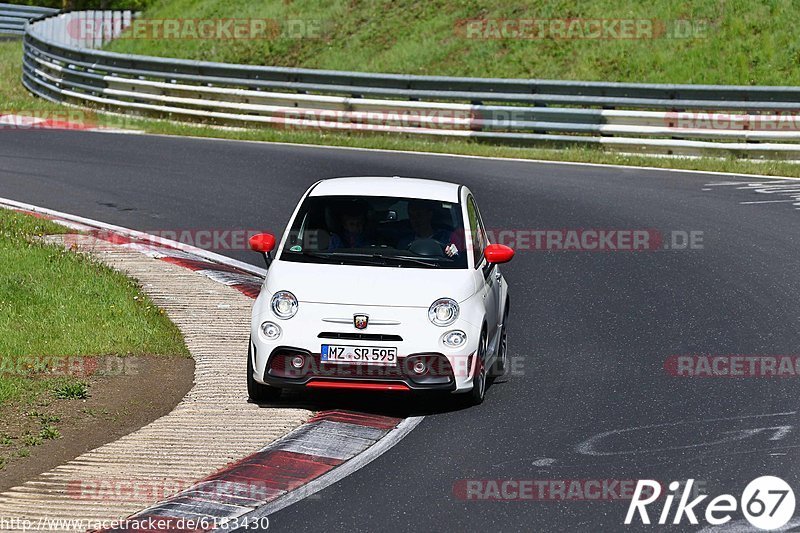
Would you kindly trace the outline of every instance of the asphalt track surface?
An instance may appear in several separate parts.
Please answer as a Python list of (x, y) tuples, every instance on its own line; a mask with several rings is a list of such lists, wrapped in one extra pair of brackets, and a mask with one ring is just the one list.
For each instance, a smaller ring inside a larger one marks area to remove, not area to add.
[[(425, 420), (394, 448), (355, 474), (313, 496), (271, 516), (271, 530), (283, 531), (601, 531), (633, 530), (622, 525), (627, 504), (619, 501), (462, 501), (453, 494), (459, 480), (539, 479), (613, 479), (700, 480), (712, 496), (728, 492), (738, 498), (747, 482), (762, 475), (775, 474), (800, 489), (798, 414), (800, 378), (675, 378), (664, 372), (664, 360), (672, 354), (800, 354), (799, 212), (790, 203), (740, 204), (776, 198), (726, 186), (704, 187), (731, 178), (689, 173), (472, 159), (205, 140), (55, 131), (16, 131), (0, 135), (0, 196), (141, 230), (262, 228), (281, 233), (301, 192), (319, 178), (346, 175), (404, 175), (463, 182), (474, 191), (488, 228), (519, 229), (593, 228), (703, 231), (703, 249), (648, 252), (520, 252), (503, 270), (512, 288), (511, 355), (517, 359), (517, 372), (490, 387), (485, 404), (468, 410), (441, 398), (323, 395), (285, 400), (342, 406), (387, 414), (426, 414)], [(255, 253), (223, 252), (258, 265)]]

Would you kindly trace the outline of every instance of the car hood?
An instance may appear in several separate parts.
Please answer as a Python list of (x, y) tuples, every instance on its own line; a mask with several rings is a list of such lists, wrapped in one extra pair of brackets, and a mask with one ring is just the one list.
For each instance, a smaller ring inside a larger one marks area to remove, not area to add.
[(331, 304), (418, 307), (429, 307), (436, 299), (447, 297), (462, 303), (476, 291), (474, 275), (469, 269), (437, 269), (398, 267), (360, 266), (301, 263), (275, 260), (269, 268), (266, 280), (266, 287), (270, 294), (280, 290), (291, 291), (299, 301)]

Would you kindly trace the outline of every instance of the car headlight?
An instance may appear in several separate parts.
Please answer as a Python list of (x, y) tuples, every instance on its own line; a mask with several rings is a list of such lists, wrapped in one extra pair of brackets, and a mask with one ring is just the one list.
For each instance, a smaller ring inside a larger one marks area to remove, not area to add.
[(456, 301), (449, 298), (443, 298), (435, 301), (429, 308), (428, 315), (431, 322), (435, 325), (442, 327), (447, 326), (455, 322), (459, 315), (459, 307)]
[(281, 319), (288, 319), (292, 317), (296, 314), (298, 307), (298, 302), (295, 296), (291, 292), (285, 291), (278, 291), (273, 296), (271, 302), (271, 309), (276, 316)]
[(278, 338), (281, 334), (281, 329), (276, 323), (266, 321), (261, 324), (261, 328), (262, 332), (266, 338), (270, 340), (274, 340)]

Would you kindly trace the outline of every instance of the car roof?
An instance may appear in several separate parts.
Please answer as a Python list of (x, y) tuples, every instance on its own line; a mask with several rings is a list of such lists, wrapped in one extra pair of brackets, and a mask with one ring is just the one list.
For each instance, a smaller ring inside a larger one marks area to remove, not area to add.
[(458, 203), (460, 185), (443, 181), (414, 178), (396, 177), (345, 177), (325, 179), (321, 181), (314, 187), (309, 196), (336, 196), (340, 195), (353, 196), (382, 196), (426, 199)]

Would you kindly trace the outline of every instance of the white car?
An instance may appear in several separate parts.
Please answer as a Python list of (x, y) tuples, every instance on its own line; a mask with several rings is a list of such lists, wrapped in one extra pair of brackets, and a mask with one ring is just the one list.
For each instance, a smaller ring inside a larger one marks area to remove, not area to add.
[(247, 376), (249, 397), (256, 402), (276, 400), (285, 387), (406, 391), (446, 391), (464, 394), (472, 405), (483, 402), (489, 377), (503, 373), (508, 365), (506, 322), (509, 311), (508, 287), (497, 265), (511, 260), (515, 252), (502, 244), (490, 244), (474, 197), (466, 186), (438, 181), (393, 177), (349, 177), (322, 180), (312, 185), (302, 197), (272, 259), (276, 242), (272, 234), (258, 234), (250, 239), (251, 248), (265, 255), (269, 271), (253, 308)]

